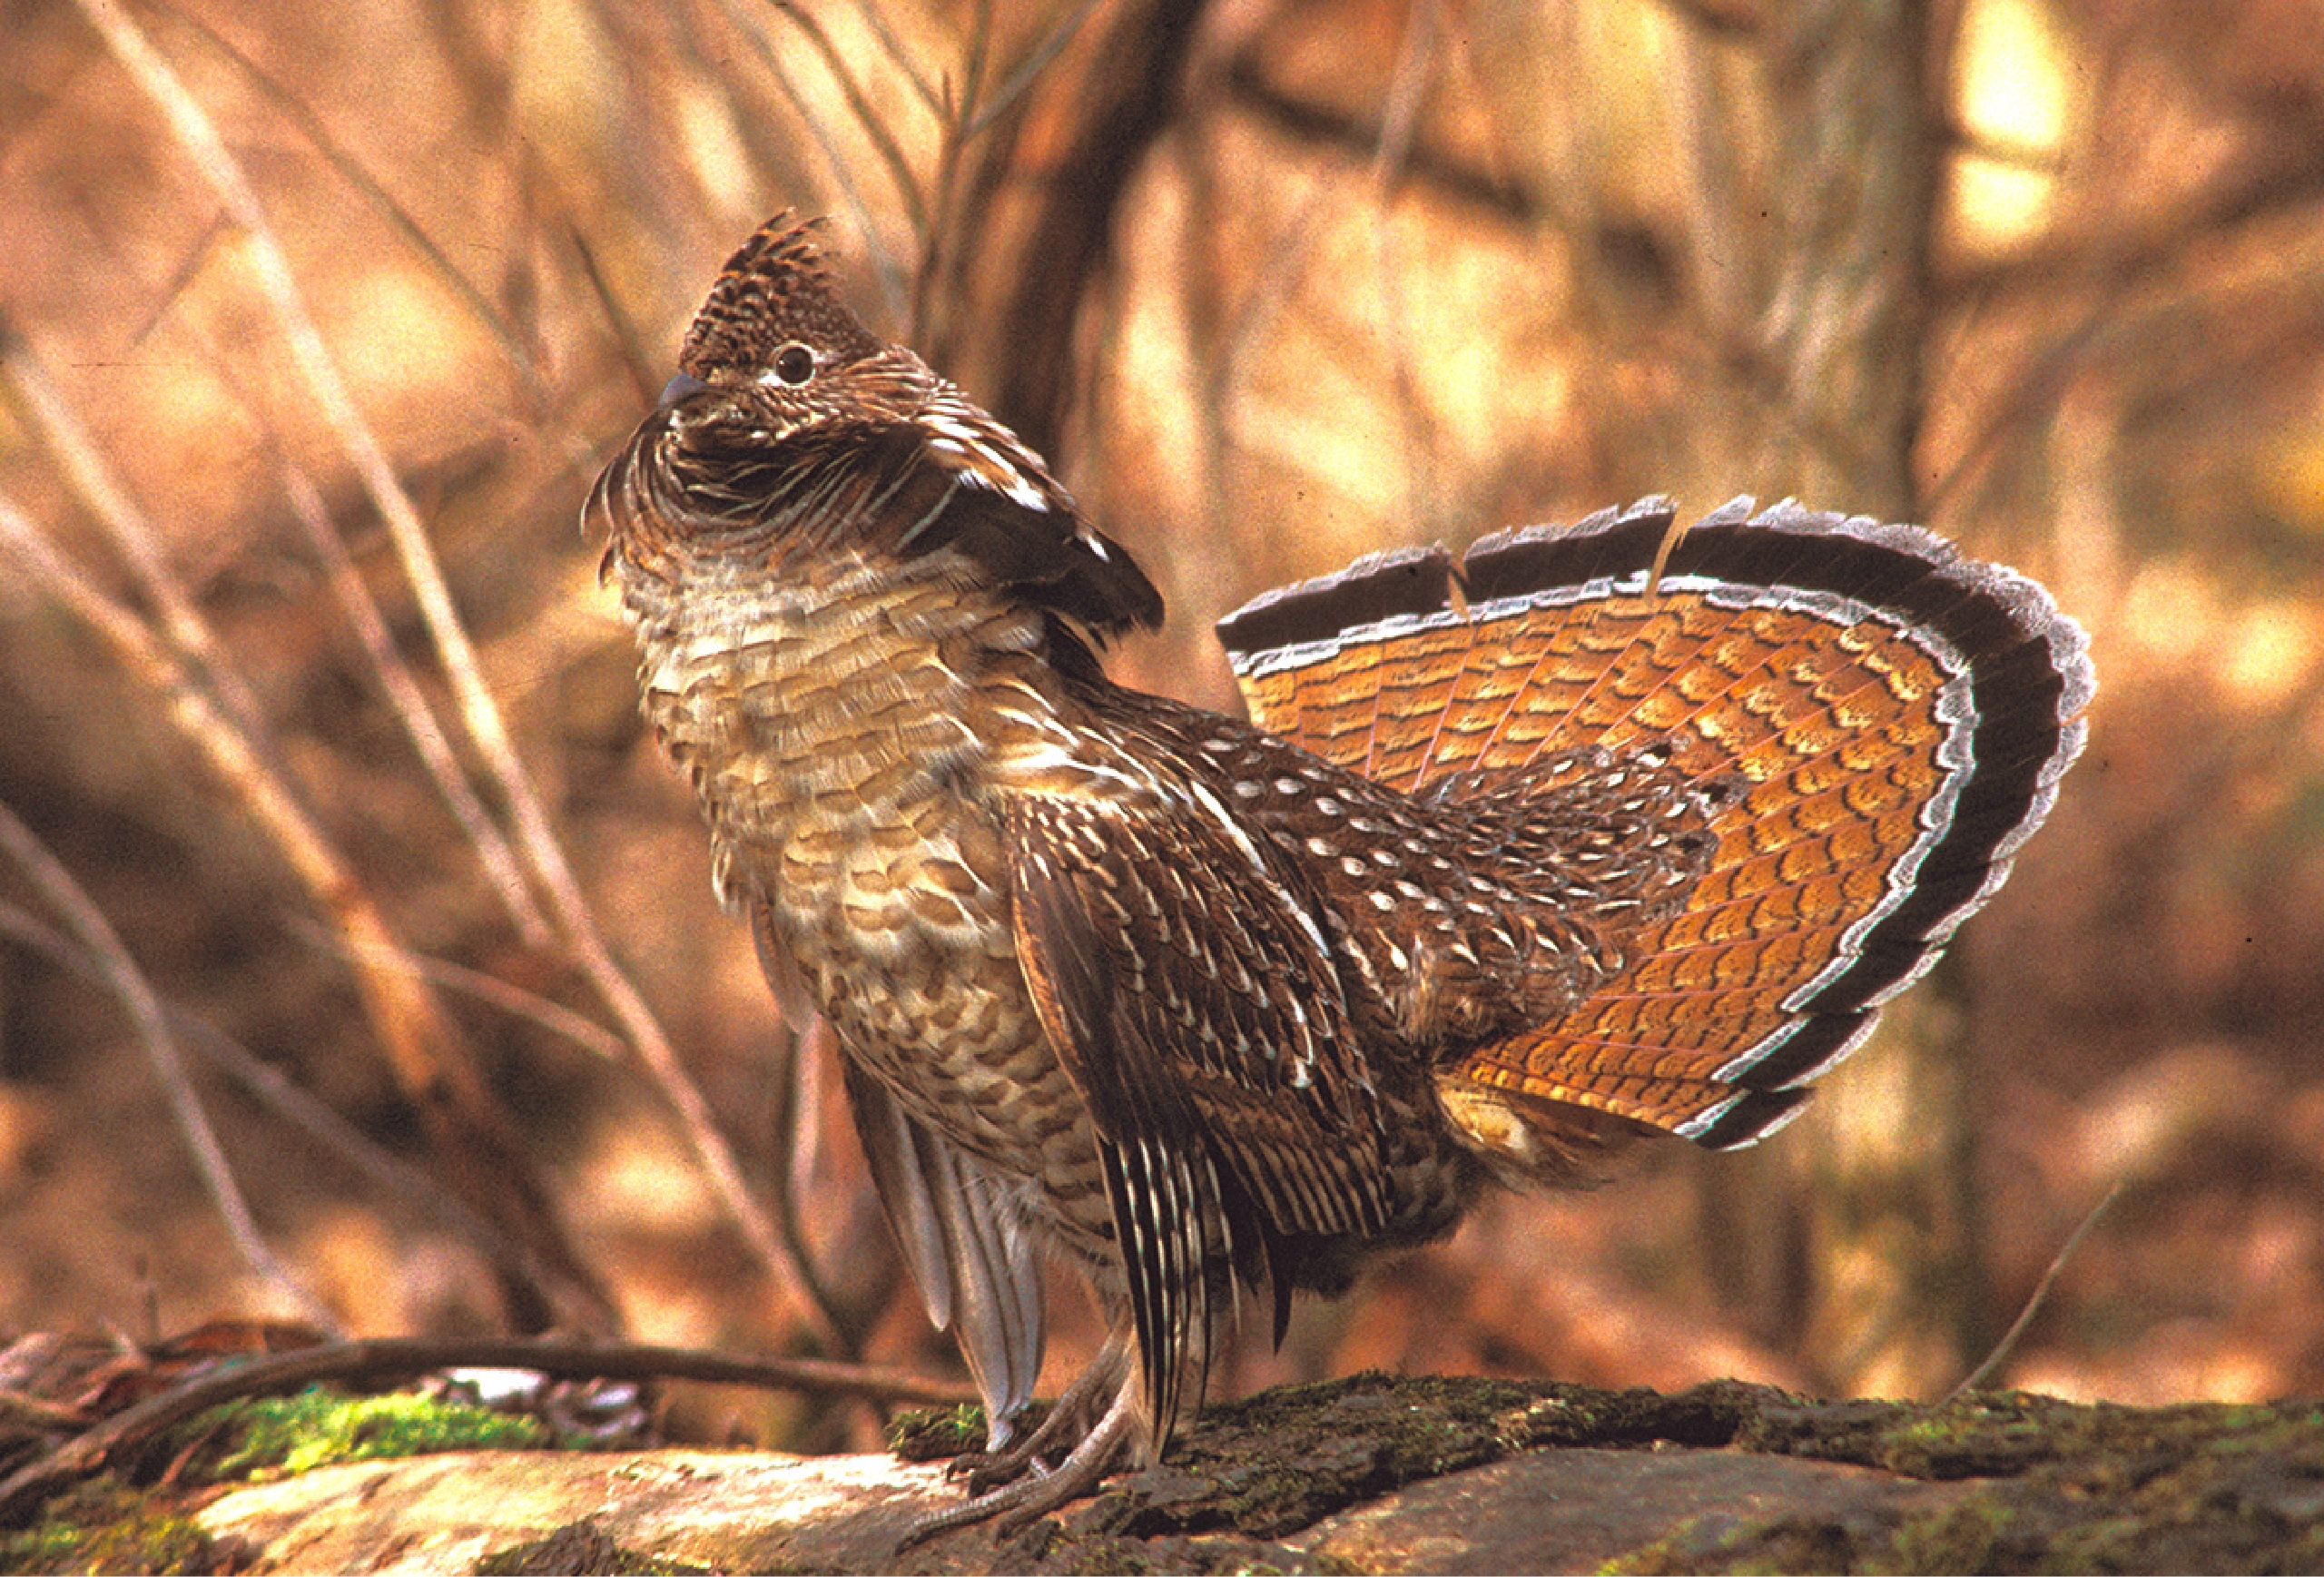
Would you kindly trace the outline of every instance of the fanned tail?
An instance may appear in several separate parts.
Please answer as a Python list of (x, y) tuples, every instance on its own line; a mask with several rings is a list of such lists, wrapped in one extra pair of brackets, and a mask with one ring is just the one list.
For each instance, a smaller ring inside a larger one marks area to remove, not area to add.
[(1561, 529), (1534, 528), (1483, 539), (1456, 565), (1441, 548), (1374, 556), (1339, 575), (1267, 595), (1219, 626), (1255, 722), (1320, 755), (1407, 792), (1463, 795), (1555, 754), (1596, 745), (1618, 759), (1660, 741), (1693, 781), (1739, 783), (1711, 823), (1717, 849), (1680, 909), (1624, 938), (1625, 964), (1562, 1017), (1462, 1052), (1443, 1077), (1470, 1108), (1482, 1097), (1545, 1118), (1578, 1105), (1676, 1132), (1714, 1148), (1747, 1143), (1777, 1128), (1806, 1097), (1806, 1084), (1861, 1041), (1883, 1003), (1923, 974), (1959, 924), (1996, 891), (2084, 740), (2081, 714), (2094, 688), (2083, 634), (2032, 580), (1962, 557), (1927, 531), (1779, 506), (1757, 517), (1739, 500), (1686, 530), (1650, 595), (1650, 567), (1675, 518), (1668, 500), (1653, 499)]

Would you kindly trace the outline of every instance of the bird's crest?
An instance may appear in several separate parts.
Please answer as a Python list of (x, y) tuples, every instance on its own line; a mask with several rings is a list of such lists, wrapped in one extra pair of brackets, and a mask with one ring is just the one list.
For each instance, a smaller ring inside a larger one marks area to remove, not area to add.
[(768, 367), (783, 346), (800, 341), (843, 360), (877, 352), (882, 346), (842, 302), (830, 265), (815, 242), (822, 220), (794, 222), (788, 210), (768, 221), (730, 258), (686, 336), (679, 361), (684, 371), (707, 383), (720, 374), (750, 373)]

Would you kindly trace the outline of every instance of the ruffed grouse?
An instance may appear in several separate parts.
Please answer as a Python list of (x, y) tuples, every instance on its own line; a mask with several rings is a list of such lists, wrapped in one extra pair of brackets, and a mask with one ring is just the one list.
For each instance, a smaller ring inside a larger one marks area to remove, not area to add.
[(1108, 636), (1161, 621), (1162, 599), (1124, 548), (1093, 528), (1034, 454), (911, 352), (876, 339), (842, 304), (808, 229), (773, 221), (734, 254), (694, 324), (663, 401), (605, 471), (587, 503), (641, 647), (645, 712), (700, 791), (722, 898), (753, 924), (770, 980), (794, 1026), (828, 1022), (876, 1184), (935, 1320), (956, 1330), (1000, 1445), (1029, 1398), (1043, 1348), (1042, 1251), (1078, 1260), (1117, 1319), (1113, 1340), (1015, 1461), (1066, 1459), (970, 1505), (1048, 1507), (1088, 1487), (1135, 1441), (1157, 1454), (1199, 1400), (1220, 1325), (1246, 1289), (1271, 1291), (1278, 1335), (1294, 1290), (1341, 1291), (1368, 1252), (1443, 1234), (1486, 1179), (1553, 1184), (1608, 1141), (1658, 1129), (1723, 1148), (1770, 1132), (2002, 880), (2079, 748), (2092, 680), (2082, 633), (2036, 585), (1910, 527), (1737, 504), (1691, 527), (1651, 575), (1673, 519), (1665, 501), (1480, 541), (1457, 564), (1442, 549), (1393, 552), (1257, 600), (1219, 626), (1255, 719), (1247, 724), (1112, 684), (1092, 654)]

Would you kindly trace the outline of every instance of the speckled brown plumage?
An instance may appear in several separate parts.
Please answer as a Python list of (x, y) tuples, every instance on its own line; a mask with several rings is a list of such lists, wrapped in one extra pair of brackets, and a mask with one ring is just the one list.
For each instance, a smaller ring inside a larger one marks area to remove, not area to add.
[(829, 1024), (882, 1198), (936, 1319), (955, 1328), (1004, 1441), (1040, 1365), (1040, 1251), (1071, 1255), (1119, 1319), (1116, 1342), (1018, 1463), (1067, 1449), (1078, 1469), (980, 1508), (1080, 1488), (1137, 1433), (1157, 1452), (1199, 1400), (1221, 1324), (1245, 1292), (1272, 1289), (1278, 1326), (1295, 1289), (1341, 1290), (1365, 1253), (1448, 1230), (1484, 1178), (1556, 1183), (1603, 1145), (1657, 1129), (1728, 1146), (1772, 1129), (2000, 880), (2078, 747), (2090, 679), (2080, 632), (2022, 577), (1964, 560), (1925, 532), (1797, 511), (1725, 510), (1692, 528), (1649, 586), (1670, 511), (1659, 502), (1472, 547), (1393, 554), (1260, 600), (1220, 626), (1256, 723), (1208, 715), (1109, 683), (1093, 655), (1104, 638), (1161, 619), (1161, 599), (1125, 551), (1092, 528), (1034, 456), (908, 351), (878, 341), (840, 303), (807, 230), (772, 222), (734, 257), (686, 340), (680, 377), (599, 481), (587, 507), (639, 640), (645, 712), (702, 796), (724, 900), (748, 917), (791, 1022)]

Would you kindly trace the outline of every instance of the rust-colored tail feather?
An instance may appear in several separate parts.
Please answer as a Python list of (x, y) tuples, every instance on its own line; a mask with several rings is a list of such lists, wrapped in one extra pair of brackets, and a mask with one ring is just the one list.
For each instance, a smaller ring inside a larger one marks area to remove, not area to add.
[(1441, 548), (1374, 556), (1340, 575), (1269, 594), (1219, 626), (1256, 722), (1327, 759), (1411, 793), (1461, 773), (1447, 793), (1575, 746), (1630, 747), (1667, 736), (1686, 774), (1744, 785), (1712, 823), (1718, 852), (1680, 912), (1626, 939), (1627, 966), (1565, 1017), (1466, 1052), (1447, 1076), (1518, 1104), (1593, 1108), (1724, 1148), (1771, 1132), (1805, 1098), (1805, 1084), (1860, 1041), (1881, 1004), (1923, 973), (1957, 925), (1995, 890), (2081, 745), (2092, 679), (2083, 632), (2029, 579), (1962, 557), (1926, 531), (1779, 507), (1755, 517), (1738, 501), (1685, 531), (1650, 595), (1649, 571), (1674, 515), (1659, 498), (1561, 530), (1537, 528), (1482, 540), (1457, 566)]

